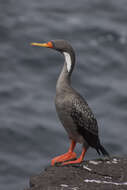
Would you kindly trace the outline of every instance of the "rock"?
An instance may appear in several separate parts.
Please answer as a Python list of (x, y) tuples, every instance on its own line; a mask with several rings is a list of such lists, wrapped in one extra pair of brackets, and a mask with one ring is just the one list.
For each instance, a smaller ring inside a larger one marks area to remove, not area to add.
[(26, 189), (27, 190), (127, 190), (127, 158), (110, 158), (112, 159), (84, 161), (80, 164), (76, 165), (60, 166), (55, 166), (53, 167), (51, 166), (47, 168), (40, 174), (30, 178), (30, 188)]

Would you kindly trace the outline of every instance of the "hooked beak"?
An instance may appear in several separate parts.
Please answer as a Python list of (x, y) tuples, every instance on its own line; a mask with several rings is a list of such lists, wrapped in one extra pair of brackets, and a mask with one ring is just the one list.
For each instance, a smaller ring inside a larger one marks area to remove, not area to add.
[(42, 47), (53, 48), (53, 43), (51, 42), (47, 42), (49, 43), (31, 43), (32, 46), (37, 46)]

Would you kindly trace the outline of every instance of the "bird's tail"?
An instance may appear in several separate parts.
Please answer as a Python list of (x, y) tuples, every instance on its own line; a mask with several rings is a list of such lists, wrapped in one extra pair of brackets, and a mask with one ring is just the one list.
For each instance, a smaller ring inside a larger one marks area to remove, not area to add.
[(109, 153), (108, 153), (104, 147), (99, 143), (99, 145), (97, 149), (98, 154), (100, 154), (100, 152), (105, 156), (110, 157)]

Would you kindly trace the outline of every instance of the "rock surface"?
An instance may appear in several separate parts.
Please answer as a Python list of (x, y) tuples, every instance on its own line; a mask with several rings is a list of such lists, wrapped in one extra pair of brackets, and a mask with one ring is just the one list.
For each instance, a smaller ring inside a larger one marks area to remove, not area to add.
[(84, 161), (80, 164), (71, 166), (71, 165), (61, 167), (61, 166), (50, 167), (46, 168), (43, 172), (38, 175), (31, 177), (30, 182), (30, 188), (26, 189), (27, 190), (127, 190), (127, 158), (110, 158), (112, 159)]

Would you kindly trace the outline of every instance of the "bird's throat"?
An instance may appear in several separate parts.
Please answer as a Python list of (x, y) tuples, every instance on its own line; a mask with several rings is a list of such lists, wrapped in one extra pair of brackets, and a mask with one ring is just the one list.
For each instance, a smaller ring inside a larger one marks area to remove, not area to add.
[(71, 88), (71, 76), (74, 66), (74, 59), (72, 59), (72, 55), (71, 54), (67, 52), (63, 52), (63, 53), (65, 60), (63, 68), (59, 76), (56, 87), (56, 92), (62, 92), (63, 94), (63, 91), (67, 91), (65, 90)]
[(66, 89), (70, 87), (70, 76), (68, 71), (67, 70), (66, 62), (65, 62), (62, 70), (57, 81), (56, 90), (56, 92), (62, 92), (66, 90)]

